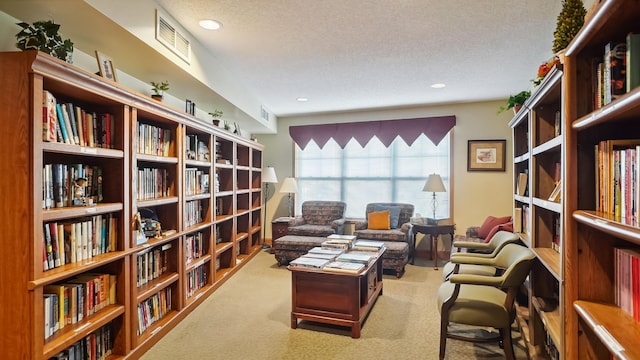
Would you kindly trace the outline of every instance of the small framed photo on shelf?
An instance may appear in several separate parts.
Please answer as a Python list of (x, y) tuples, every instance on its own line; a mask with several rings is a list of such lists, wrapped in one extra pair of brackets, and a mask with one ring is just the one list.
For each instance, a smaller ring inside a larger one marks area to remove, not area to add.
[(505, 171), (506, 159), (505, 160), (506, 140), (468, 140), (468, 164), (467, 171)]
[(111, 59), (111, 58), (96, 50), (95, 53), (99, 68), (99, 75), (113, 81), (117, 82), (116, 70)]

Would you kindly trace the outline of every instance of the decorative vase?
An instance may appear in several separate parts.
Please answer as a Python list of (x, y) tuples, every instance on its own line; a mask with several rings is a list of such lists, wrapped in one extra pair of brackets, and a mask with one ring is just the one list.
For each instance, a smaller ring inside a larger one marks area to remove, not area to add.
[(213, 125), (218, 126), (219, 126), (220, 120), (218, 119), (214, 119), (212, 120), (213, 124)]
[(514, 115), (517, 114), (522, 107), (522, 105), (517, 105), (513, 107)]
[(157, 94), (152, 94), (151, 97), (156, 100), (158, 101), (162, 101), (163, 99), (163, 95)]

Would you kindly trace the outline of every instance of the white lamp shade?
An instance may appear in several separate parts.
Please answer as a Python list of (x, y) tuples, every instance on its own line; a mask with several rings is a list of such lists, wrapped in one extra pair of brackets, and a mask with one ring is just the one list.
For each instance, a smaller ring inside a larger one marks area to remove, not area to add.
[(274, 167), (269, 166), (263, 171), (262, 176), (262, 182), (265, 183), (276, 183), (278, 182)]
[(440, 175), (434, 173), (429, 175), (427, 180), (424, 186), (423, 191), (428, 192), (446, 192), (446, 190), (444, 186), (444, 184), (440, 176)]
[(295, 178), (289, 177), (288, 177), (284, 179), (282, 186), (280, 190), (281, 193), (297, 193), (298, 189), (297, 188), (297, 184)]

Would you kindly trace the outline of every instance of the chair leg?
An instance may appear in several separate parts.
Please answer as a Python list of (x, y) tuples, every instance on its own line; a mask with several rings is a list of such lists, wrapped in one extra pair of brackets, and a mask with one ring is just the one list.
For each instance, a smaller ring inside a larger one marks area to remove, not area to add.
[(445, 356), (445, 352), (447, 336), (448, 326), (448, 320), (445, 319), (444, 316), (441, 316), (440, 342), (439, 357), (440, 360), (444, 360)]
[(511, 331), (511, 327), (499, 329), (502, 336), (503, 342), (503, 349), (505, 353), (505, 358), (508, 360), (515, 360), (515, 356), (514, 352)]

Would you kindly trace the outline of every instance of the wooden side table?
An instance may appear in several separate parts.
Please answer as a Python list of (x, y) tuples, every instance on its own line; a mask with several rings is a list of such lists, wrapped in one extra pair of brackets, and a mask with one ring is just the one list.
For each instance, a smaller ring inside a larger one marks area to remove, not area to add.
[(288, 217), (280, 217), (272, 220), (272, 226), (271, 230), (272, 230), (271, 244), (270, 253), (273, 254), (275, 253), (274, 248), (275, 240), (283, 236), (288, 235), (288, 231), (289, 221), (294, 218)]
[(444, 234), (450, 234), (452, 240), (453, 240), (455, 228), (455, 224), (441, 224), (433, 225), (413, 224), (412, 228), (414, 237), (414, 247), (413, 251), (415, 255), (416, 235), (419, 233), (430, 236), (431, 244), (431, 248), (432, 258), (434, 261), (434, 270), (438, 270), (438, 264), (437, 241), (439, 235)]

